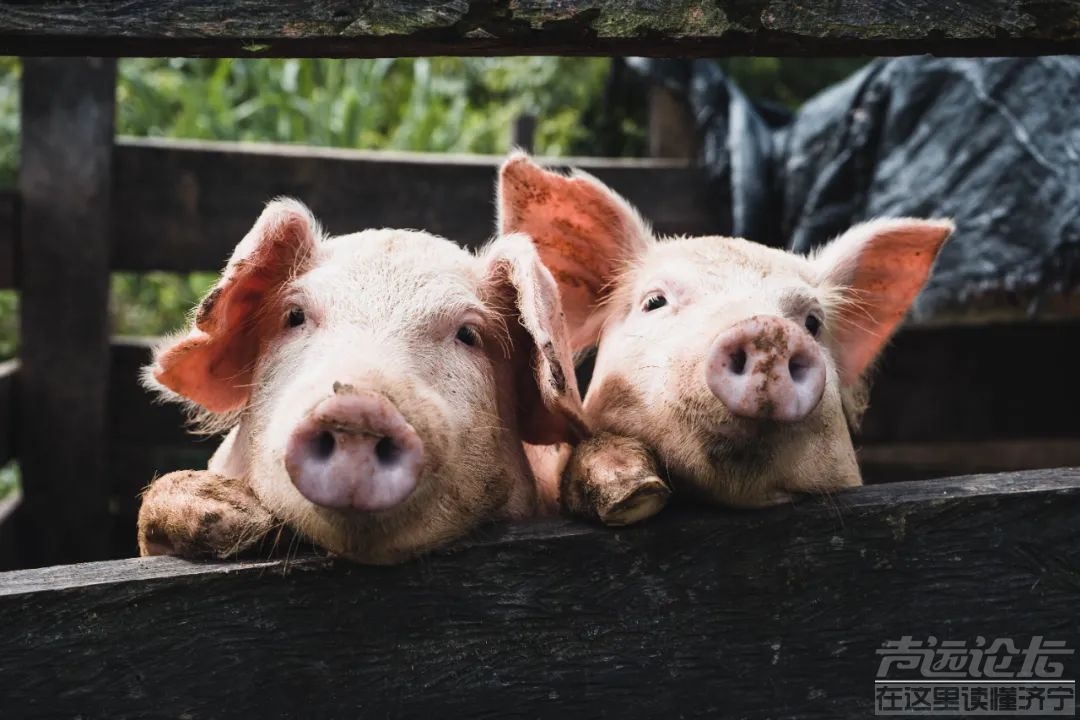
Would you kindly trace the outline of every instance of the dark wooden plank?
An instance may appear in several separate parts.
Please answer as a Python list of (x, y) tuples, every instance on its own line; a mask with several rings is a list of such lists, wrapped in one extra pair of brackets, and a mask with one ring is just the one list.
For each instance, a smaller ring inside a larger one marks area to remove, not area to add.
[(24, 495), (19, 524), (20, 547), (29, 565), (104, 558), (108, 544), (108, 478), (105, 461), (107, 444), (108, 314), (111, 167), (115, 94), (115, 61), (97, 59), (29, 59), (23, 63), (21, 193), (21, 310), (20, 431), (26, 440), (20, 451)]
[(945, 4), (931, 0), (887, 3), (859, 0), (843, 3), (809, 4), (795, 0), (721, 0), (705, 4), (691, 0), (658, 3), (641, 0), (586, 0), (506, 2), (502, 0), (400, 0), (377, 3), (357, 3), (346, 0), (270, 0), (139, 0), (104, 4), (87, 0), (25, 0), (0, 4), (0, 49), (9, 54), (151, 56), (192, 55), (229, 56), (360, 56), (577, 54), (674, 56), (775, 55), (886, 55), (909, 54), (1009, 55), (1071, 53), (1080, 48), (1080, 10), (1071, 0), (1046, 0), (1037, 4), (1015, 0), (956, 0)]
[(0, 290), (15, 287), (17, 279), (17, 241), (19, 229), (18, 204), (18, 193), (13, 190), (0, 190)]
[[(503, 157), (354, 151), (298, 146), (124, 139), (116, 148), (115, 206), (117, 210), (114, 268), (126, 270), (219, 270), (268, 200), (278, 195), (293, 195), (306, 201), (331, 233), (345, 233), (372, 227), (422, 228), (472, 247), (484, 243), (493, 233), (495, 170)], [(635, 202), (662, 233), (708, 233), (717, 229), (699, 172), (683, 163), (646, 160), (581, 158), (558, 160), (596, 174)]]
[(648, 131), (649, 153), (651, 157), (674, 158), (694, 161), (698, 156), (698, 144), (696, 124), (689, 104), (684, 96), (659, 83), (653, 83), (648, 90), (649, 111), (648, 116)]
[(978, 473), (1012, 472), (1025, 470), (1067, 467), (1080, 467), (1080, 438), (1062, 438), (1058, 439), (1001, 439), (985, 441), (906, 443), (884, 443), (858, 447), (858, 458), (864, 481), (870, 483), (923, 480)]
[(17, 538), (15, 529), (17, 513), (21, 503), (21, 492), (17, 491), (9, 493), (6, 497), (0, 498), (0, 572), (18, 567)]
[(16, 440), (14, 432), (16, 427), (15, 416), (17, 411), (16, 402), (16, 388), (19, 366), (17, 361), (11, 360), (0, 363), (0, 468), (16, 456)]
[[(1023, 647), (1033, 634), (1078, 645), (1080, 470), (1069, 470), (862, 488), (819, 501), (761, 511), (669, 512), (640, 528), (616, 532), (558, 521), (496, 531), (457, 550), (395, 568), (363, 568), (310, 559), (283, 563), (195, 564), (163, 558), (0, 574), (0, 655), (6, 690), (0, 697), (0, 715), (25, 717), (332, 717), (430, 717), (434, 707), (445, 717), (654, 717), (861, 718), (871, 714), (877, 648), (904, 635), (952, 640), (1009, 637)], [(1080, 660), (1064, 657), (1064, 678), (1076, 678)]]
[(920, 327), (902, 331), (884, 354), (860, 437), (863, 442), (978, 441), (1012, 438), (1080, 438), (1080, 384), (1076, 379), (1076, 349), (1080, 344), (1080, 320), (1042, 323)]

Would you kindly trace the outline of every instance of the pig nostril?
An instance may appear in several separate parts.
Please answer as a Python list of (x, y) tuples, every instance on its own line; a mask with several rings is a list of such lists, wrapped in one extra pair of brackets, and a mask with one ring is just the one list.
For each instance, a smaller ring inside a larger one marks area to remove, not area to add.
[(376, 457), (381, 464), (387, 465), (396, 463), (400, 456), (401, 450), (395, 442), (388, 437), (383, 437), (375, 444), (375, 451)]
[(747, 354), (743, 348), (740, 348), (730, 354), (730, 370), (736, 375), (741, 375), (745, 370), (747, 359)]
[(799, 357), (792, 357), (788, 364), (789, 373), (792, 379), (796, 382), (801, 382), (805, 377), (808, 371), (809, 365), (805, 360)]
[(322, 431), (316, 436), (314, 444), (314, 453), (316, 458), (320, 460), (327, 460), (334, 452), (336, 445), (336, 441), (333, 434), (328, 431)]

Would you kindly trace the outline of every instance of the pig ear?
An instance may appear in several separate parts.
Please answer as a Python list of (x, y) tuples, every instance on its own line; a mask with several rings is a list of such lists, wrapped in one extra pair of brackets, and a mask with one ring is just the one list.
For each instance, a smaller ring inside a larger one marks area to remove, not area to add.
[(543, 262), (557, 281), (567, 319), (572, 350), (577, 351), (595, 343), (604, 319), (601, 310), (617, 276), (629, 263), (646, 251), (653, 240), (651, 230), (631, 205), (600, 181), (581, 172), (569, 177), (542, 169), (521, 152), (510, 155), (500, 170), (498, 189), (499, 233), (523, 232), (530, 236)]
[(823, 248), (814, 259), (820, 285), (835, 288), (839, 295), (831, 330), (843, 385), (848, 388), (858, 382), (893, 333), (926, 282), (939, 251), (955, 227), (949, 220), (926, 220), (902, 218), (874, 220), (854, 227)]
[(279, 319), (266, 309), (284, 282), (302, 271), (310, 260), (319, 230), (309, 210), (299, 201), (281, 199), (270, 203), (246, 236), (238, 245), (218, 281), (201, 302), (186, 333), (168, 341), (155, 352), (154, 364), (146, 370), (150, 384), (193, 402), (211, 413), (226, 413), (241, 408), (247, 401), (256, 358), (266, 333)]
[(488, 303), (499, 308), (504, 317), (509, 337), (509, 355), (514, 365), (518, 425), (524, 442), (537, 445), (576, 441), (588, 435), (576, 380), (565, 322), (555, 281), (541, 262), (529, 238), (519, 233), (497, 239), (486, 252), (487, 272), (484, 294)]

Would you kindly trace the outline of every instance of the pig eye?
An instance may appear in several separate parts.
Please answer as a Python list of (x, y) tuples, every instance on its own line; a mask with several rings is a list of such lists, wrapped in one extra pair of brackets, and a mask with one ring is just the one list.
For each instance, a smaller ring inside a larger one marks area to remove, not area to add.
[(468, 325), (461, 325), (457, 331), (456, 336), (457, 340), (467, 346), (474, 347), (478, 345), (480, 341), (479, 333), (472, 327)]
[(665, 296), (658, 293), (654, 293), (646, 298), (643, 305), (643, 312), (650, 312), (661, 308), (667, 305), (667, 300)]
[(816, 315), (811, 314), (806, 317), (804, 323), (805, 327), (811, 336), (816, 338), (819, 334), (822, 322)]
[(306, 317), (303, 309), (297, 307), (293, 307), (288, 312), (286, 320), (286, 326), (292, 328), (297, 327), (305, 323)]

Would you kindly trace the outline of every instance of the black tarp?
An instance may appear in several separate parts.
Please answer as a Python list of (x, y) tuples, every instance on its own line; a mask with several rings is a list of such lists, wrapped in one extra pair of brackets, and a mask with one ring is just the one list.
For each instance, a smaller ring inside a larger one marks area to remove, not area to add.
[(976, 295), (991, 294), (1020, 299), (1035, 315), (1039, 298), (1051, 293), (1076, 290), (1080, 282), (1080, 57), (964, 59), (909, 57), (874, 61), (848, 79), (820, 93), (791, 115), (752, 103), (712, 61), (634, 60), (635, 67), (685, 93), (699, 125), (701, 153), (723, 232), (802, 252), (818, 247), (856, 222), (880, 216), (952, 217), (958, 230), (941, 254), (932, 279), (917, 302), (914, 315), (923, 318), (962, 306)]

